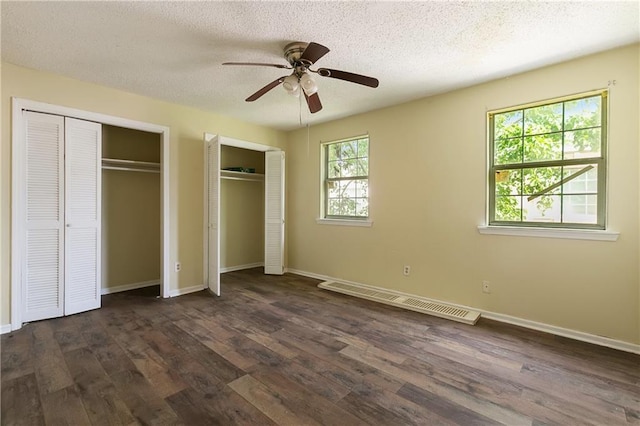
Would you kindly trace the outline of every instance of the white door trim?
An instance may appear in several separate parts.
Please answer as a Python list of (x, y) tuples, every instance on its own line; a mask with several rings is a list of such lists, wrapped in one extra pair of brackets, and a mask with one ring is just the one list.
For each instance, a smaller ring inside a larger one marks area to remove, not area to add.
[(162, 272), (162, 282), (161, 291), (162, 297), (170, 297), (171, 278), (170, 257), (171, 236), (170, 229), (171, 218), (170, 213), (170, 138), (169, 127), (93, 112), (19, 98), (12, 97), (12, 196), (11, 225), (12, 229), (11, 238), (11, 330), (18, 330), (22, 325), (21, 299), (22, 295), (20, 269), (21, 255), (23, 242), (23, 232), (16, 232), (22, 229), (18, 219), (24, 215), (22, 199), (24, 192), (24, 182), (19, 178), (25, 165), (20, 160), (23, 148), (24, 132), (24, 121), (22, 111), (26, 110), (75, 118), (120, 127), (160, 134), (161, 138), (161, 194), (162, 260), (161, 264)]

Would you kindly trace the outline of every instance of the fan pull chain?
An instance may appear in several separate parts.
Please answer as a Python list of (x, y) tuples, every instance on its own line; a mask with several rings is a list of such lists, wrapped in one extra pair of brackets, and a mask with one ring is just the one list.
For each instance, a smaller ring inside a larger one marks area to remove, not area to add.
[(309, 154), (310, 140), (310, 127), (308, 122), (307, 125), (307, 158), (309, 158)]
[(302, 99), (303, 95), (302, 93), (298, 96), (299, 100), (299, 124), (301, 127), (302, 123)]

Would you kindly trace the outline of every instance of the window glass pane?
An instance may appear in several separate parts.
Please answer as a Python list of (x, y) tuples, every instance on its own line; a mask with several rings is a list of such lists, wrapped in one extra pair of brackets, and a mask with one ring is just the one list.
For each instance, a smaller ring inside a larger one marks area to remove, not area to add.
[(350, 158), (350, 159), (343, 160), (342, 165), (342, 177), (353, 177), (358, 176), (358, 164), (359, 160), (357, 159)]
[(585, 129), (565, 132), (565, 137), (564, 158), (566, 159), (581, 158), (600, 157), (601, 139), (601, 128), (592, 128), (590, 129)]
[(522, 211), (521, 207), (522, 201), (522, 196), (496, 196), (495, 220), (500, 221), (521, 221), (521, 217)]
[[(547, 189), (553, 185), (559, 183), (562, 179), (562, 167), (545, 167), (543, 168), (532, 168), (523, 170), (523, 195), (532, 195), (540, 193)], [(552, 194), (560, 192), (560, 187), (556, 187), (545, 194)]]
[(339, 198), (340, 194), (340, 188), (339, 181), (328, 181), (327, 184), (327, 190), (328, 198)]
[(552, 133), (548, 134), (544, 134), (524, 137), (524, 162), (528, 162), (554, 160), (562, 159), (562, 133)]
[(367, 197), (368, 195), (368, 181), (366, 180), (357, 180), (356, 182), (355, 180), (356, 188), (356, 196), (359, 197)]
[(495, 175), (496, 195), (518, 195), (522, 194), (522, 170), (516, 170), (504, 170), (496, 171)]
[(356, 196), (356, 185), (355, 181), (351, 180), (347, 180), (349, 181), (341, 181), (340, 184), (340, 192), (341, 190), (340, 196), (342, 197), (355, 198)]
[(521, 163), (523, 153), (522, 138), (518, 137), (519, 138), (503, 139), (495, 140), (494, 153), (494, 163), (497, 165), (504, 164)]
[(368, 176), (368, 158), (359, 158), (357, 161), (357, 165), (356, 176)]
[(597, 195), (567, 195), (563, 197), (564, 206), (563, 211), (563, 222), (572, 223), (580, 223), (593, 224), (597, 223)]
[(522, 121), (523, 113), (522, 109), (517, 111), (507, 112), (494, 115), (494, 139), (510, 138), (522, 136)]
[(334, 161), (340, 158), (340, 145), (338, 144), (329, 144), (331, 145), (327, 145), (328, 156), (328, 160), (330, 161)]
[(565, 102), (565, 108), (564, 129), (567, 130), (578, 129), (592, 127), (601, 126), (601, 95), (597, 96)]
[(368, 157), (368, 140), (366, 139), (361, 139), (357, 141), (357, 151), (358, 157)]
[(344, 142), (339, 144), (341, 147), (341, 156), (343, 159), (350, 158), (356, 158), (357, 156), (357, 142), (355, 141), (351, 141), (349, 142)]
[(327, 165), (328, 171), (327, 169), (328, 177), (331, 178), (336, 178), (341, 177), (341, 168), (340, 161), (329, 161)]
[(530, 135), (557, 132), (562, 130), (562, 123), (563, 119), (562, 112), (562, 103), (556, 103), (558, 104), (545, 105), (524, 110), (524, 135)]
[(593, 194), (597, 193), (597, 186), (598, 172), (596, 163), (591, 165), (584, 165), (564, 166), (564, 179), (584, 170), (588, 167), (592, 167), (589, 170), (573, 179), (563, 184), (562, 190), (563, 194), (582, 194), (589, 193)]
[(355, 201), (351, 199), (343, 198), (339, 198), (337, 199), (329, 199), (328, 204), (328, 215), (333, 216), (355, 216)]
[(545, 196), (538, 197), (533, 200), (529, 201), (525, 198), (524, 214), (523, 215), (525, 221), (557, 223), (561, 221), (561, 195), (543, 195)]
[(357, 216), (368, 217), (368, 199), (366, 198), (358, 198), (356, 201), (356, 214)]

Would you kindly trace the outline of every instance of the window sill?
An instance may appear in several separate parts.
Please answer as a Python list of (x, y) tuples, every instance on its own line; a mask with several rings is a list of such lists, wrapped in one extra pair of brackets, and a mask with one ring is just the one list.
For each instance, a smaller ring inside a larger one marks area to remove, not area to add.
[(359, 227), (371, 227), (373, 224), (373, 222), (369, 220), (359, 220), (337, 219), (331, 219), (317, 218), (316, 221), (317, 224), (328, 225), (346, 226)]
[(597, 230), (571, 229), (535, 228), (514, 227), (502, 226), (491, 226), (481, 225), (477, 227), (480, 234), (492, 235), (520, 236), (529, 237), (552, 238), (604, 241), (617, 241), (620, 233), (611, 231)]

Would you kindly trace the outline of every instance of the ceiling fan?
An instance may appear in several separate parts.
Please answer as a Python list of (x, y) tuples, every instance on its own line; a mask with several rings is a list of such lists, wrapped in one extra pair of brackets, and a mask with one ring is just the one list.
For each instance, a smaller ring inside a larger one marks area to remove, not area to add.
[(327, 68), (319, 68), (312, 71), (311, 66), (330, 51), (327, 47), (314, 42), (307, 43), (303, 42), (288, 43), (284, 48), (284, 56), (290, 65), (277, 64), (242, 62), (226, 62), (221, 65), (233, 65), (266, 66), (293, 70), (291, 75), (280, 77), (262, 88), (247, 98), (247, 102), (255, 101), (272, 89), (281, 84), (288, 93), (297, 97), (303, 92), (311, 113), (315, 113), (323, 109), (317, 92), (319, 87), (309, 73), (315, 73), (323, 77), (328, 77), (355, 83), (374, 88), (378, 87), (379, 83), (377, 79), (358, 74)]

